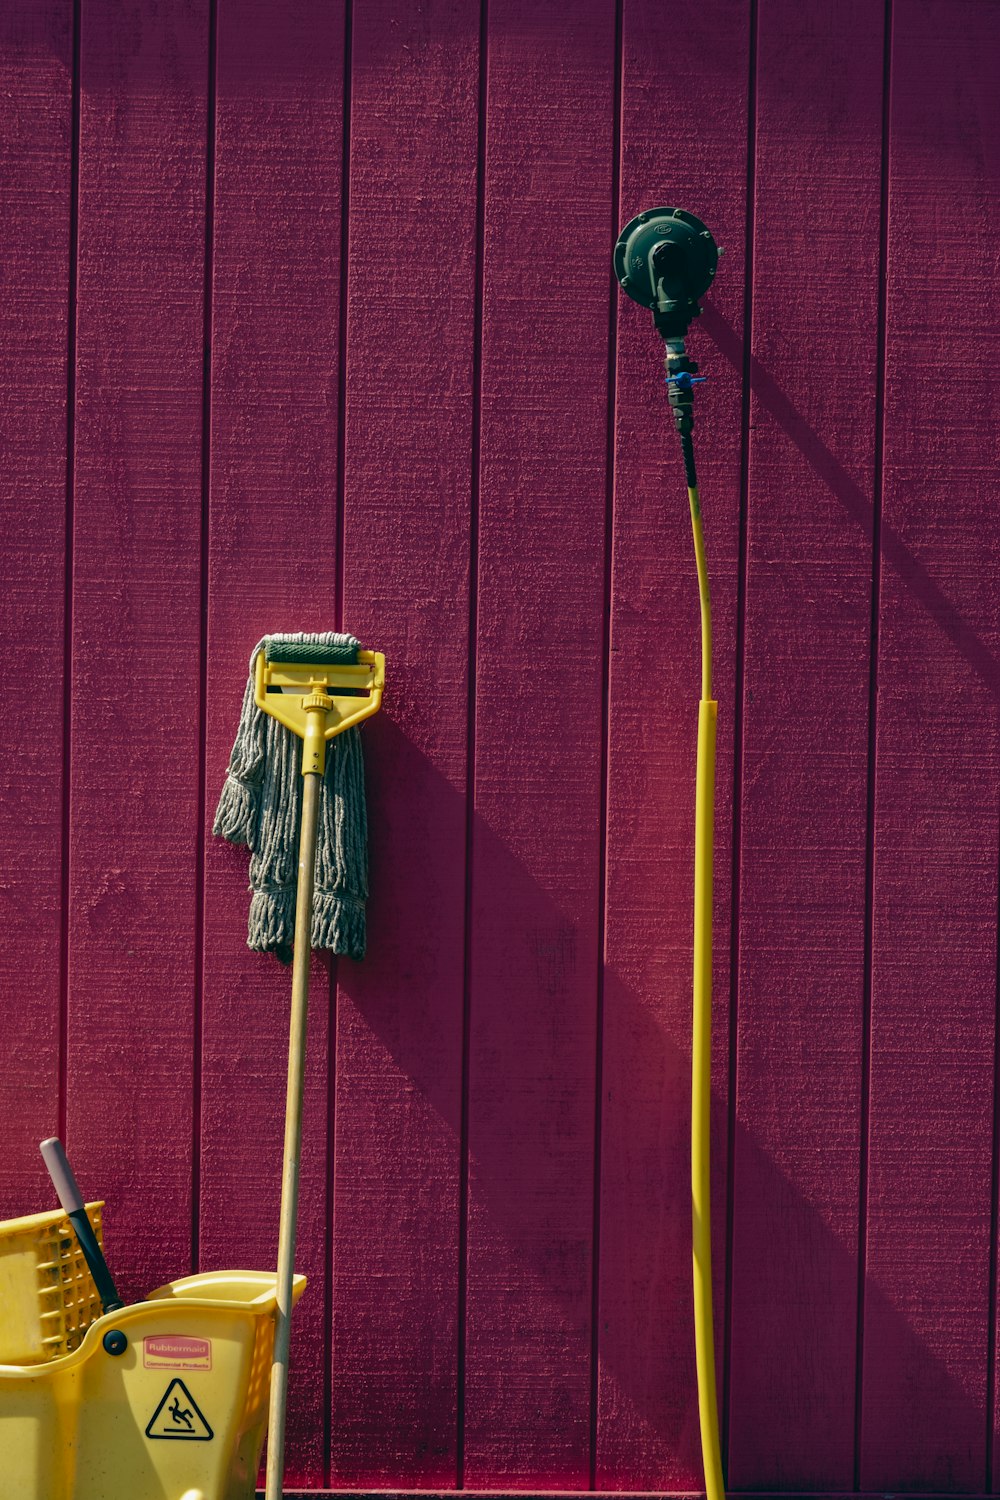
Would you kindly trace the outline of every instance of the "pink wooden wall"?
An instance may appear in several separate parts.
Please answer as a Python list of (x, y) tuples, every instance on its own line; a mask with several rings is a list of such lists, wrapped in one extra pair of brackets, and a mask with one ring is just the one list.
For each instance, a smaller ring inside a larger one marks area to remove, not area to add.
[(0, 9), (0, 390), (4, 668), (0, 1213), (50, 1206), (36, 1141), (63, 1132), (86, 1192), (107, 1198), (109, 1255), (128, 1296), (196, 1267), (271, 1266), (275, 1255), (287, 973), (245, 949), (246, 857), (208, 837), (253, 642), (267, 630), (347, 625), (390, 660), (385, 712), (365, 730), (371, 807), (370, 958), (314, 965), (300, 1261), (312, 1284), (296, 1316), (289, 1479), (305, 1488), (693, 1490), (700, 1486), (690, 1307), (687, 1108), (697, 604), (683, 486), (648, 315), (619, 300), (609, 273), (616, 228), (641, 207), (676, 203), (705, 217), (728, 252), (692, 346), (712, 378), (699, 397), (698, 437), (716, 606), (720, 737), (714, 1129), (718, 1339), (728, 1483), (743, 1491), (990, 1492), (1000, 1481), (997, 1381), (997, 888), (1000, 791), (1000, 524), (996, 496), (1000, 207), (1000, 3), (966, 0), (394, 0), (5, 0)]

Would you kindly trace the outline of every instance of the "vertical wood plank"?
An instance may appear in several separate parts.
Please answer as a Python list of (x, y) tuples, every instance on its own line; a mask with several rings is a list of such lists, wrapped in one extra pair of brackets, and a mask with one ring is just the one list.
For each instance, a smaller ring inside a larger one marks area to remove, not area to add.
[(758, 34), (753, 306), (743, 740), (739, 983), (732, 1294), (730, 1485), (751, 1488), (852, 1488), (854, 1479), (858, 1216), (864, 1000), (869, 677), (877, 386), (884, 35), (882, 9), (861, 3), (839, 7), (760, 0)]
[(364, 964), (339, 964), (334, 1260), (335, 1273), (332, 1474), (337, 1485), (455, 1486), (457, 1478), (460, 1167), (469, 623), (470, 492), (472, 457), (480, 6), (470, 0), (414, 6), (393, 0), (355, 7), (352, 58), (345, 497), (345, 622), (387, 655), (388, 684), (383, 712), (365, 730), (369, 794), (371, 865), (370, 948)]
[[(280, 25), (270, 0), (229, 0), (220, 7), (217, 49), (213, 281), (207, 736), (208, 818), (212, 816), (235, 733), (250, 651), (263, 634), (286, 630), (325, 630), (335, 625), (340, 202), (343, 118), (343, 6), (318, 0), (296, 0), (282, 8)], [(247, 853), (210, 838), (206, 869), (200, 1242), (202, 1265), (273, 1268), (276, 1262), (291, 975), (273, 958), (247, 950)], [(327, 1137), (332, 1081), (328, 1077), (330, 962), (316, 958), (312, 974), (296, 1266), (309, 1280), (293, 1322), (285, 1482), (317, 1486), (324, 1481), (327, 1413)]]
[[(690, 1132), (691, 947), (695, 756), (700, 667), (698, 594), (681, 457), (663, 388), (662, 347), (648, 313), (622, 298), (619, 305), (608, 788), (607, 913), (603, 1061), (597, 1488), (697, 1490), (702, 1484), (695, 1381), (691, 1277)], [(708, 10), (695, 3), (680, 5), (668, 30), (659, 5), (626, 0), (623, 31), (621, 224), (646, 207), (683, 206), (703, 218), (725, 250), (716, 284), (688, 345), (710, 378), (696, 401), (696, 440), (713, 603), (715, 692), (720, 705), (717, 778), (712, 1132), (714, 1273), (718, 1363), (721, 1386), (725, 1288), (730, 863), (739, 502), (749, 11), (739, 0)]]
[(195, 885), (199, 767), (198, 710), (202, 353), (208, 6), (174, 2), (157, 7), (90, 0), (84, 12), (81, 47), (81, 122), (74, 558), (67, 1137), (83, 1190), (109, 1198), (107, 1219), (123, 1296), (134, 1297), (189, 1268), (191, 1253), (191, 1089), (196, 910)]
[(587, 1487), (590, 1467), (590, 1383), (601, 787), (602, 664), (606, 487), (609, 260), (611, 243), (615, 6), (606, 0), (575, 8), (499, 0), (489, 6), (475, 788), (471, 883), (468, 1284), (465, 1481), (469, 1486)]
[(0, 911), (5, 937), (0, 964), (0, 991), (6, 998), (7, 1022), (0, 1030), (0, 1073), (5, 1081), (4, 1112), (10, 1124), (0, 1189), (0, 1218), (38, 1211), (54, 1203), (36, 1143), (57, 1129), (59, 1106), (60, 1000), (63, 825), (63, 709), (68, 317), (70, 282), (72, 59), (72, 9), (62, 0), (25, 0), (0, 11), (0, 93), (5, 123), (0, 138), (0, 259), (4, 290), (0, 303), (0, 391), (3, 397), (4, 457), (0, 470), (0, 504), (4, 517), (4, 544), (0, 552), (0, 612), (4, 638), (17, 655), (17, 675), (29, 691), (6, 694), (0, 756), (3, 814), (0, 825)]
[(996, 509), (997, 327), (1000, 304), (994, 279), (977, 274), (1000, 233), (1000, 107), (994, 64), (1000, 48), (1000, 10), (975, 3), (898, 0), (893, 9), (885, 488), (879, 645), (869, 1195), (860, 1476), (863, 1489), (982, 1490), (986, 1473), (988, 1297), (996, 989), (998, 720), (1000, 613), (996, 584), (1000, 553)]

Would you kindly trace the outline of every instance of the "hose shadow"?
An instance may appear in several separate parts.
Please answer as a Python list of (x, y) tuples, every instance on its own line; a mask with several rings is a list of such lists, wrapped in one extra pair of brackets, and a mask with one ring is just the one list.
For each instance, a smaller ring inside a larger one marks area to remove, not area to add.
[[(931, 576), (897, 529), (882, 517), (880, 535), (881, 554), (903, 583), (950, 639), (994, 699), (1000, 701), (1000, 661)], [(750, 355), (750, 391), (783, 430), (852, 520), (871, 533), (873, 497), (860, 487), (786, 395), (782, 388), (757, 357)], [(733, 368), (743, 377), (744, 339), (711, 302), (705, 301), (701, 326)]]
[[(517, 1483), (587, 1489), (592, 1420), (597, 1441), (596, 1488), (689, 1490), (701, 1487), (690, 1287), (689, 1102), (690, 954), (663, 953), (638, 984), (610, 965), (604, 975), (602, 1135), (597, 1141), (597, 971), (586, 960), (592, 935), (580, 929), (560, 891), (540, 880), (479, 814), (473, 816), (472, 975), (477, 942), (506, 947), (522, 989), (497, 1007), (495, 981), (468, 994), (470, 1093), (464, 1117), (460, 1049), (439, 1044), (461, 1017), (459, 997), (443, 988), (440, 941), (464, 926), (457, 913), (440, 913), (440, 874), (464, 850), (465, 798), (385, 713), (365, 731), (370, 781), (382, 789), (371, 810), (372, 961), (340, 965), (339, 1111), (336, 1219), (350, 1205), (348, 1260), (369, 1256), (365, 1267), (338, 1264), (337, 1305), (350, 1292), (352, 1348), (335, 1375), (335, 1484), (365, 1486), (387, 1476), (363, 1449), (380, 1426), (421, 1465), (428, 1444), (446, 1444), (442, 1415), (465, 1411), (466, 1485), (493, 1488), (513, 1479), (492, 1468), (490, 1455), (518, 1432)], [(807, 1141), (809, 1198), (736, 1112), (733, 1164), (750, 1217), (733, 1226), (730, 1486), (736, 1489), (853, 1489), (858, 1306), (857, 1226), (843, 1233), (842, 1150), (824, 1167)], [(865, 1325), (890, 1342), (916, 1412), (932, 1392), (942, 1418), (933, 1472), (879, 1476), (878, 1484), (935, 1491), (983, 1488), (986, 1409), (924, 1344), (881, 1286), (865, 1287)], [(378, 1243), (393, 1223), (419, 1251), (420, 1284), (403, 1292), (408, 1327), (387, 1296)], [(727, 1100), (714, 1093), (717, 1347), (722, 1347)], [(430, 1131), (450, 1181), (434, 1185), (394, 1170), (391, 1153), (408, 1150), (407, 1131)], [(671, 853), (660, 894), (664, 913), (690, 912), (690, 849)], [(359, 1092), (346, 1037), (364, 1038), (362, 1072), (380, 1107), (357, 1132), (345, 1118)], [(428, 847), (426, 886), (416, 890), (400, 870), (409, 840), (444, 828), (453, 844)], [(400, 1382), (385, 1366), (387, 1336), (401, 1359), (422, 1360), (421, 1399), (399, 1402)], [(602, 1150), (599, 1259), (594, 1266), (593, 1203), (595, 1151)], [(468, 1220), (459, 1226), (461, 1157), (469, 1149)], [(596, 1382), (592, 1385), (593, 1274), (599, 1278)], [(861, 1072), (843, 1092), (844, 1111), (860, 1113)], [(984, 1435), (981, 1455), (961, 1450), (971, 1427)], [(658, 797), (690, 800), (686, 784), (655, 788)], [(817, 1036), (816, 1076), (830, 1078)], [(865, 1410), (878, 1412), (880, 1392), (865, 1391)], [(783, 1160), (796, 1160), (796, 1141), (781, 1142)], [(462, 985), (457, 962), (447, 983)], [(545, 1396), (532, 1406), (542, 1373)], [(829, 1180), (829, 1201), (814, 1189)]]

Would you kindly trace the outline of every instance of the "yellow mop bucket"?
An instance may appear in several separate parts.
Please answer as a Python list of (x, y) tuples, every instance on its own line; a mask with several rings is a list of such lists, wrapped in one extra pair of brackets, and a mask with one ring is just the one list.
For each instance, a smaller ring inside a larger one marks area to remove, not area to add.
[[(275, 1274), (240, 1271), (202, 1273), (158, 1287), (141, 1303), (123, 1306), (103, 1253), (100, 1204), (85, 1205), (60, 1140), (51, 1137), (40, 1146), (63, 1210), (0, 1222), (0, 1500), (252, 1500), (267, 1421), (268, 1386), (274, 1345), (277, 1299)], [(293, 1305), (305, 1287), (305, 1278), (296, 1275), (289, 1292)]]
[[(190, 1276), (157, 1289), (143, 1302), (104, 1314), (91, 1324), (78, 1347), (43, 1363), (0, 1364), (0, 1500), (252, 1500), (265, 1432), (276, 1301), (274, 1273), (231, 1271)], [(302, 1293), (306, 1278), (295, 1276), (293, 1301)]]

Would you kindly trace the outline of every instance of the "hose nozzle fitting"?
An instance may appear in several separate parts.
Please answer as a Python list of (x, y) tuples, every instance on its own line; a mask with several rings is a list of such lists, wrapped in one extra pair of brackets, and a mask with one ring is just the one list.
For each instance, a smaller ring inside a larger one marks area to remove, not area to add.
[(692, 436), (694, 424), (694, 384), (699, 383), (707, 377), (697, 376), (698, 365), (688, 357), (683, 339), (666, 340), (666, 355), (665, 360), (668, 397), (681, 443), (688, 489), (697, 489), (697, 483)]
[(702, 380), (706, 377), (697, 377), (698, 365), (687, 356), (684, 339), (667, 341), (665, 361), (668, 396), (678, 432), (682, 437), (692, 432), (694, 424), (693, 403), (695, 378)]

